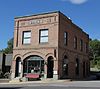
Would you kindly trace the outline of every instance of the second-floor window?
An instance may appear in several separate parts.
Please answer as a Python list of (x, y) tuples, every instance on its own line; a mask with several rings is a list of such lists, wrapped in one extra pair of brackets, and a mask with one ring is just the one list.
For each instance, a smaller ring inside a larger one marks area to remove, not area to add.
[(88, 53), (88, 43), (86, 41), (85, 46), (85, 52)]
[(80, 43), (80, 50), (83, 51), (83, 40), (81, 38)]
[(39, 43), (47, 43), (48, 41), (48, 29), (41, 29), (39, 32), (40, 36), (39, 39)]
[(74, 37), (74, 49), (77, 49), (77, 37)]
[(68, 43), (68, 33), (66, 32), (64, 32), (64, 45), (67, 45)]
[(23, 38), (22, 43), (25, 44), (30, 44), (31, 42), (31, 31), (23, 31)]

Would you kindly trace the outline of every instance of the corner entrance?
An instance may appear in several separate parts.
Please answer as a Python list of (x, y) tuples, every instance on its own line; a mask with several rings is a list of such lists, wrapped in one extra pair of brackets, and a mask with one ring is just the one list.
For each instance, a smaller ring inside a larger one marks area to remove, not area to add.
[(43, 75), (44, 73), (44, 59), (39, 56), (35, 55), (31, 55), (33, 56), (30, 56), (25, 59), (24, 58), (23, 69), (23, 76), (31, 75), (32, 74), (37, 75), (41, 75), (41, 77), (45, 75)]
[(53, 70), (54, 64), (53, 57), (51, 55), (49, 58), (48, 56), (47, 63), (47, 78), (53, 78)]

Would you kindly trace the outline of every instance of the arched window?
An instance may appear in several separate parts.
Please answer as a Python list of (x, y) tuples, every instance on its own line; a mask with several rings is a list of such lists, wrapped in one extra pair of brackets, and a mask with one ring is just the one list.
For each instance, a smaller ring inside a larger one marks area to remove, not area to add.
[(79, 60), (80, 59), (76, 58), (76, 75), (79, 75)]
[(69, 76), (68, 75), (68, 58), (65, 54), (62, 65), (63, 75), (65, 77)]

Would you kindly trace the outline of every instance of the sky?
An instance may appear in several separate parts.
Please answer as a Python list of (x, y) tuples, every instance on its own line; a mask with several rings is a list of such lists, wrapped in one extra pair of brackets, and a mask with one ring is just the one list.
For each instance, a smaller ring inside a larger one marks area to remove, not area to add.
[(0, 49), (3, 49), (7, 47), (7, 41), (13, 37), (14, 29), (14, 19), (15, 17), (29, 15), (43, 13), (45, 12), (60, 11), (66, 15), (68, 17), (77, 25), (81, 28), (87, 33), (89, 34), (90, 38), (95, 39), (99, 39), (100, 41), (100, 0), (0, 0)]

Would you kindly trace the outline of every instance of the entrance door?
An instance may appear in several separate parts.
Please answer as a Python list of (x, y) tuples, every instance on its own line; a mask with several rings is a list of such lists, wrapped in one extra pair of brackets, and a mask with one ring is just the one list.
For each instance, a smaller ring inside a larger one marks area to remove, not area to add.
[(16, 66), (15, 73), (15, 77), (19, 77), (21, 72), (21, 58), (19, 56), (16, 60)]
[(83, 77), (85, 77), (85, 62), (83, 62)]
[(47, 78), (53, 78), (53, 70), (54, 64), (53, 57), (49, 56), (51, 57), (48, 57), (47, 63), (48, 61), (47, 68)]
[(68, 58), (65, 54), (62, 65), (62, 74), (63, 72), (62, 78), (67, 78), (68, 76)]

